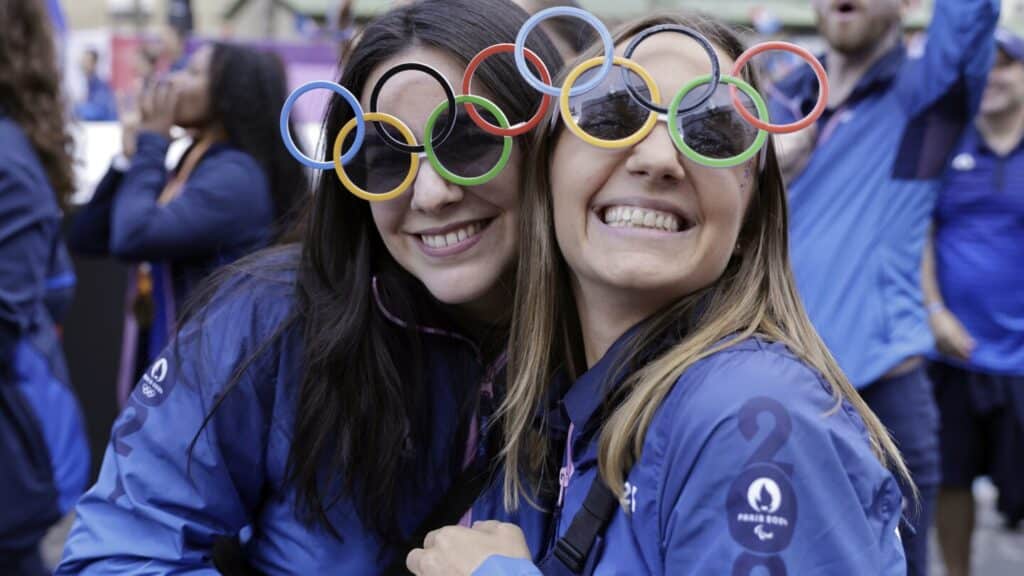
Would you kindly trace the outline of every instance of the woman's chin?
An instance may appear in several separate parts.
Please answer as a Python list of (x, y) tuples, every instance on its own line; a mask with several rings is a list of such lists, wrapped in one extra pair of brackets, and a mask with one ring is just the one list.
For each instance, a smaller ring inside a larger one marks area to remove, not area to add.
[(433, 282), (427, 280), (424, 284), (433, 297), (443, 304), (451, 306), (460, 306), (471, 305), (486, 298), (490, 290), (497, 281), (485, 283), (470, 279), (464, 280), (453, 279)]

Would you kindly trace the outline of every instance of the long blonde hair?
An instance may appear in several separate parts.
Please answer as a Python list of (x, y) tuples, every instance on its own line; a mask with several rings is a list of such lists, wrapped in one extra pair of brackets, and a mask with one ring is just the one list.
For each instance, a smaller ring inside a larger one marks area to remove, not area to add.
[[(886, 430), (845, 377), (810, 322), (797, 292), (788, 257), (788, 220), (785, 190), (774, 148), (769, 141), (766, 160), (739, 235), (740, 252), (732, 258), (722, 276), (710, 286), (680, 299), (643, 323), (622, 358), (635, 358), (671, 329), (687, 328), (679, 342), (627, 377), (616, 393), (614, 408), (601, 431), (598, 460), (601, 477), (609, 488), (623, 485), (626, 474), (641, 454), (646, 431), (662, 401), (683, 372), (696, 362), (752, 335), (783, 343), (830, 384), (835, 400), (834, 412), (846, 399), (865, 422), (872, 450), (881, 463), (909, 481), (909, 473)], [(550, 180), (550, 161), (561, 124), (539, 137), (525, 182), (521, 221), (521, 249), (510, 346), (508, 394), (499, 410), (506, 440), (502, 455), (506, 465), (504, 492), (506, 507), (518, 508), (520, 493), (533, 503), (537, 487), (548, 486), (555, 468), (546, 441), (545, 405), (554, 376), (560, 371), (575, 379), (583, 370), (580, 329), (567, 266), (555, 241)], [(712, 19), (692, 15), (663, 15), (646, 18), (624, 26), (614, 35), (617, 44), (656, 24), (679, 24), (698, 30), (734, 60), (741, 54), (744, 45), (730, 29)], [(599, 45), (580, 56), (578, 62), (597, 54)], [(746, 72), (744, 78), (757, 87), (753, 72)], [(527, 491), (527, 478), (536, 488)]]

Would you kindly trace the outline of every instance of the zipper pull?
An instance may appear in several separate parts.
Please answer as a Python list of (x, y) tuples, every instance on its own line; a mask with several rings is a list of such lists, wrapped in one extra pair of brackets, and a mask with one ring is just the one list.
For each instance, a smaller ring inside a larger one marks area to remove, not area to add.
[(564, 496), (574, 472), (574, 468), (572, 454), (572, 444), (574, 428), (574, 423), (570, 423), (567, 438), (567, 442), (565, 454), (565, 465), (560, 469), (559, 476), (559, 482), (560, 486), (558, 502), (558, 506), (562, 507)]

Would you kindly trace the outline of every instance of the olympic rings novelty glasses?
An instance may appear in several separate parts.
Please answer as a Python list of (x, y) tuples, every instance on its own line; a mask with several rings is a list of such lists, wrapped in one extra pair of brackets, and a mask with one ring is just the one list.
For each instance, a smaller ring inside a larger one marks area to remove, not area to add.
[[(410, 62), (395, 66), (382, 75), (371, 92), (369, 113), (364, 111), (355, 95), (335, 82), (311, 81), (292, 92), (281, 110), (280, 129), (285, 146), (296, 160), (312, 169), (333, 170), (348, 192), (368, 201), (395, 199), (413, 185), (423, 156), (441, 177), (459, 186), (478, 186), (498, 176), (509, 161), (514, 138), (538, 127), (555, 96), (558, 100), (558, 113), (552, 116), (552, 127), (559, 118), (574, 135), (594, 146), (607, 149), (631, 147), (646, 138), (659, 122), (666, 122), (673, 143), (686, 158), (705, 166), (723, 168), (740, 165), (764, 150), (769, 134), (792, 133), (812, 125), (822, 115), (828, 102), (829, 84), (824, 67), (807, 49), (785, 42), (763, 42), (743, 52), (728, 75), (721, 73), (718, 57), (709, 39), (688, 27), (668, 24), (651, 27), (632, 38), (622, 57), (615, 56), (612, 35), (596, 16), (575, 7), (555, 7), (536, 13), (521, 27), (514, 44), (495, 44), (476, 55), (466, 67), (459, 96), (441, 73), (426, 64)], [(819, 82), (819, 98), (811, 113), (801, 120), (785, 125), (771, 125), (766, 103), (760, 93), (740, 77), (743, 69), (754, 56), (774, 50), (791, 52), (810, 64)], [(561, 88), (553, 86), (549, 72), (537, 54), (524, 47), (528, 36), (542, 21), (556, 17), (578, 17), (599, 32), (605, 54), (582, 62), (569, 72)], [(664, 107), (660, 92), (650, 73), (631, 58), (639, 45), (652, 35), (668, 32), (684, 35), (700, 45), (710, 60), (712, 73), (689, 80)], [(289, 117), (297, 98), (314, 89), (332, 90), (351, 107), (355, 116), (340, 129), (333, 142), (331, 161), (316, 161), (300, 152), (289, 131)], [(518, 72), (530, 86), (544, 95), (534, 117), (513, 126), (496, 103), (470, 92), (473, 75), (482, 62), (495, 54), (512, 52)], [(378, 98), (386, 81), (405, 70), (427, 74), (440, 84), (446, 95), (427, 118), (422, 145), (402, 119), (378, 110)], [(528, 67), (527, 61), (539, 72), (539, 79)], [(373, 123), (373, 132), (367, 131), (367, 123)]]

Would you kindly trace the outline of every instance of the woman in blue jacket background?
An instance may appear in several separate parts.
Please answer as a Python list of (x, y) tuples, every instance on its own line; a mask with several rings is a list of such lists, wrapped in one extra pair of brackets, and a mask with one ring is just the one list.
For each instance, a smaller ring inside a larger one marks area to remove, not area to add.
[[(58, 574), (192, 571), (214, 573), (211, 559), (218, 542), (236, 540), (249, 567), (269, 574), (380, 573), (440, 502), (457, 476), (488, 463), (482, 447), (491, 397), (499, 393), (518, 244), (518, 213), (522, 159), (530, 151), (531, 138), (516, 139), (510, 163), (498, 177), (480, 186), (461, 187), (440, 178), (428, 163), (421, 164), (412, 187), (396, 199), (371, 204), (348, 192), (332, 172), (323, 175), (302, 227), (302, 243), (274, 248), (231, 265), (196, 296), (175, 340), (146, 371), (115, 425), (99, 479), (81, 500)], [(528, 15), (506, 0), (427, 0), (393, 10), (368, 25), (346, 62), (340, 83), (362, 100), (365, 109), (376, 80), (396, 64), (414, 61), (434, 66), (449, 82), (457, 83), (471, 57), (496, 42), (511, 42)], [(404, 72), (389, 79), (380, 94), (380, 109), (405, 121), (421, 141), (426, 114), (445, 98), (440, 86), (427, 74)], [(491, 58), (478, 69), (476, 92), (494, 100), (514, 124), (533, 116), (542, 99), (518, 74), (510, 58)], [(501, 149), (504, 139), (483, 133), (460, 109), (453, 134), (437, 150), (449, 150), (468, 163)], [(368, 126), (365, 150), (347, 169), (381, 174), (395, 170), (372, 126)], [(344, 99), (333, 96), (325, 119), (324, 136), (330, 142), (354, 115)], [(561, 65), (557, 52), (541, 33), (527, 43), (554, 71)], [(405, 173), (409, 155), (402, 153), (396, 170)], [(472, 503), (455, 510), (455, 522)]]
[[(567, 435), (547, 555), (534, 567), (521, 539), (532, 530), (491, 522), (470, 528), (448, 527), (427, 535), (424, 548), (409, 553), (408, 568), (420, 575), (512, 574), (795, 575), (905, 574), (906, 566), (897, 529), (903, 503), (899, 488), (886, 464), (905, 477), (907, 472), (892, 441), (837, 366), (803, 311), (788, 263), (786, 195), (774, 149), (731, 168), (710, 168), (681, 154), (662, 123), (633, 145), (612, 150), (595, 148), (566, 129), (562, 120), (540, 140), (525, 190), (520, 273), (510, 349), (509, 391), (501, 411), (507, 439), (505, 502), (512, 507), (531, 495), (523, 478), (552, 479), (554, 471), (540, 467), (546, 445), (532, 442), (533, 420), (553, 392), (562, 400), (546, 419), (548, 431)], [(754, 143), (758, 131), (733, 111), (729, 86), (722, 81), (709, 100), (681, 116), (687, 143), (716, 158), (736, 156)], [(662, 94), (675, 94), (686, 83), (712, 70), (708, 59), (693, 40), (675, 33), (648, 36), (631, 58), (649, 71)], [(652, 114), (629, 97), (615, 72), (603, 87), (587, 94), (578, 123), (620, 139), (616, 126)], [(656, 17), (628, 25), (616, 37), (620, 48), (650, 26), (669, 24), (699, 31), (714, 45), (723, 70), (730, 70), (744, 46), (726, 26), (699, 17)], [(559, 371), (565, 382), (550, 383), (548, 375)]]
[[(109, 255), (141, 264), (129, 300), (132, 314), (127, 327), (140, 329), (137, 340), (128, 337), (122, 355), (122, 374), (133, 383), (166, 344), (177, 315), (195, 285), (216, 268), (270, 244), (286, 226), (290, 216), (303, 207), (308, 196), (301, 167), (290, 158), (278, 135), (278, 113), (288, 93), (284, 67), (276, 55), (241, 46), (217, 43), (203, 46), (191, 56), (187, 67), (148, 87), (140, 98), (141, 121), (137, 137), (125, 130), (124, 154), (116, 158), (88, 204), (75, 215), (68, 239), (73, 251), (88, 255)], [(173, 171), (165, 168), (172, 124), (188, 130), (194, 142)]]
[(69, 511), (87, 483), (90, 459), (80, 410), (70, 386), (57, 326), (71, 301), (75, 281), (61, 233), (62, 211), (73, 191), (71, 139), (66, 129), (67, 117), (61, 92), (54, 40), (44, 4), (35, 0), (0, 0), (0, 18), (6, 29), (0, 37), (0, 464), (0, 574), (46, 574), (39, 552), (39, 542), (48, 529)]

